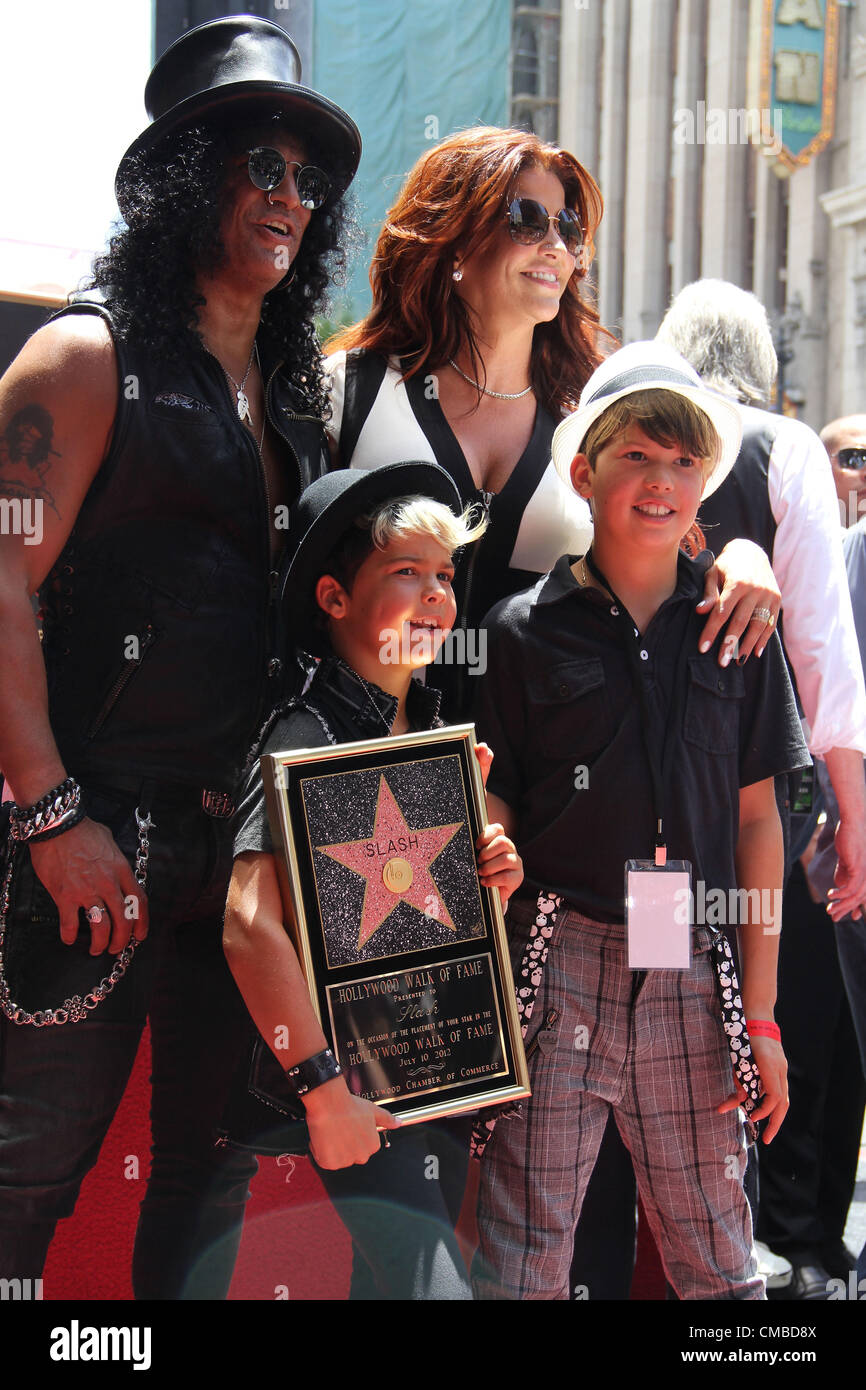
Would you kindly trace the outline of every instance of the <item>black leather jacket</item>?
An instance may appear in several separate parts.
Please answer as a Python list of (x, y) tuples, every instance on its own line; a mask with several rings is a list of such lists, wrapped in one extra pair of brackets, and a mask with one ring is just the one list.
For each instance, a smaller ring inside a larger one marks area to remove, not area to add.
[[(111, 784), (112, 774), (232, 791), (256, 730), (283, 688), (284, 653), (277, 631), (277, 580), (270, 563), (268, 515), (270, 508), (260, 456), (248, 430), (239, 421), (222, 370), (211, 354), (199, 350), (180, 366), (167, 366), (117, 337), (108, 307), (88, 300), (61, 311), (99, 313), (113, 332), (119, 372), (118, 409), (110, 452), (87, 493), (70, 538), (40, 593), (51, 724), (66, 766), (76, 776)], [(288, 380), (263, 357), (268, 418), (284, 445), (292, 498), (329, 467), (322, 423), (297, 411)]]

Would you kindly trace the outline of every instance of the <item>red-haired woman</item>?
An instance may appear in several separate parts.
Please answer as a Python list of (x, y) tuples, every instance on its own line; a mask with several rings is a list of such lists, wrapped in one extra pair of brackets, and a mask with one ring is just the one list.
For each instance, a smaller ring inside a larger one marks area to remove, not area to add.
[[(455, 718), (468, 714), (475, 682), (464, 680), (474, 655), (484, 657), (476, 636), (489, 609), (500, 599), (535, 582), (564, 553), (584, 553), (592, 534), (589, 513), (583, 501), (561, 483), (550, 461), (550, 440), (561, 415), (576, 407), (581, 389), (613, 340), (601, 326), (585, 282), (603, 202), (596, 183), (573, 155), (521, 130), (477, 127), (447, 137), (419, 158), (383, 225), (370, 269), (373, 305), (365, 320), (341, 332), (330, 342), (331, 432), (339, 465), (367, 469), (410, 458), (435, 460), (451, 474), (465, 503), (478, 500), (489, 512), (490, 528), (462, 565), (456, 580), (460, 625), (468, 632), (461, 666), (438, 666), (430, 674), (446, 692), (446, 715)], [(768, 565), (754, 552), (736, 560), (729, 552), (720, 568), (744, 603), (728, 632), (742, 632), (756, 606), (779, 607)], [(765, 629), (757, 623), (740, 648), (748, 652)], [(711, 571), (706, 592), (716, 595), (716, 576)]]

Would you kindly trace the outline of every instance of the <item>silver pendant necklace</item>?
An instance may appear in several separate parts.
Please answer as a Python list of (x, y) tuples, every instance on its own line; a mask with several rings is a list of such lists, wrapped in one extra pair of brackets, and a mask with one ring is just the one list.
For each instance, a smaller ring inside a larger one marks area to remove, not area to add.
[(245, 391), (246, 384), (251, 370), (253, 361), (257, 356), (256, 344), (254, 339), (247, 366), (242, 382), (239, 385), (232, 375), (220, 360), (220, 364), (226, 376), (236, 391), (238, 417), (242, 423), (248, 423), (252, 428), (252, 420), (248, 398)]
[(518, 400), (529, 394), (532, 389), (531, 383), (520, 392), (514, 393), (498, 392), (481, 385), (463, 371), (450, 356), (447, 360), (449, 365), (469, 384), (473, 386), (476, 390), (492, 398), (504, 400)]
[[(254, 340), (246, 370), (242, 382), (238, 384), (216, 353), (212, 353), (221, 367), (226, 377), (235, 390), (237, 398), (237, 412), (240, 422), (249, 425), (250, 429), (254, 429), (248, 398), (245, 391), (245, 387), (251, 371), (253, 360), (258, 364), (257, 344)], [(263, 410), (263, 420), (260, 438), (258, 442), (259, 453), (261, 453), (266, 425), (266, 410)]]

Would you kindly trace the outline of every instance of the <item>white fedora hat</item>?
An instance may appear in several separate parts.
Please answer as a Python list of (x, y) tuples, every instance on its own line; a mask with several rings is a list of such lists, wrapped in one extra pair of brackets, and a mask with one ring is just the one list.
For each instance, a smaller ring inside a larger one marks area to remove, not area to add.
[(595, 370), (582, 391), (578, 409), (559, 424), (553, 436), (552, 455), (557, 472), (566, 484), (571, 485), (571, 466), (575, 456), (581, 452), (585, 437), (592, 424), (614, 402), (638, 391), (657, 389), (675, 392), (690, 400), (709, 417), (721, 441), (721, 457), (704, 483), (702, 497), (707, 497), (717, 489), (732, 468), (740, 449), (742, 434), (742, 422), (736, 404), (706, 387), (690, 364), (665, 344), (652, 340), (632, 343), (612, 354)]

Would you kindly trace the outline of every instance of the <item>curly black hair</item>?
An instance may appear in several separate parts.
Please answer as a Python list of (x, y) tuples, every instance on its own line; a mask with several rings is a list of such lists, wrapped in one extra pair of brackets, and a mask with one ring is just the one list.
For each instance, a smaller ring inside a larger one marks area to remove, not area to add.
[[(276, 126), (296, 134), (280, 114), (259, 110), (246, 112), (242, 121), (211, 118), (168, 134), (150, 148), (138, 151), (125, 163), (117, 186), (126, 221), (117, 225), (106, 253), (94, 261), (90, 288), (98, 288), (109, 302), (118, 334), (134, 339), (162, 359), (178, 361), (201, 342), (197, 327), (197, 310), (204, 302), (196, 287), (196, 275), (216, 270), (226, 261), (220, 226), (231, 159)], [(311, 218), (292, 266), (294, 277), (289, 289), (276, 288), (264, 297), (260, 327), (272, 351), (283, 360), (302, 409), (326, 418), (328, 409), (314, 316), (325, 309), (329, 285), (342, 279), (349, 244), (356, 238), (345, 195), (332, 189), (325, 203)]]

